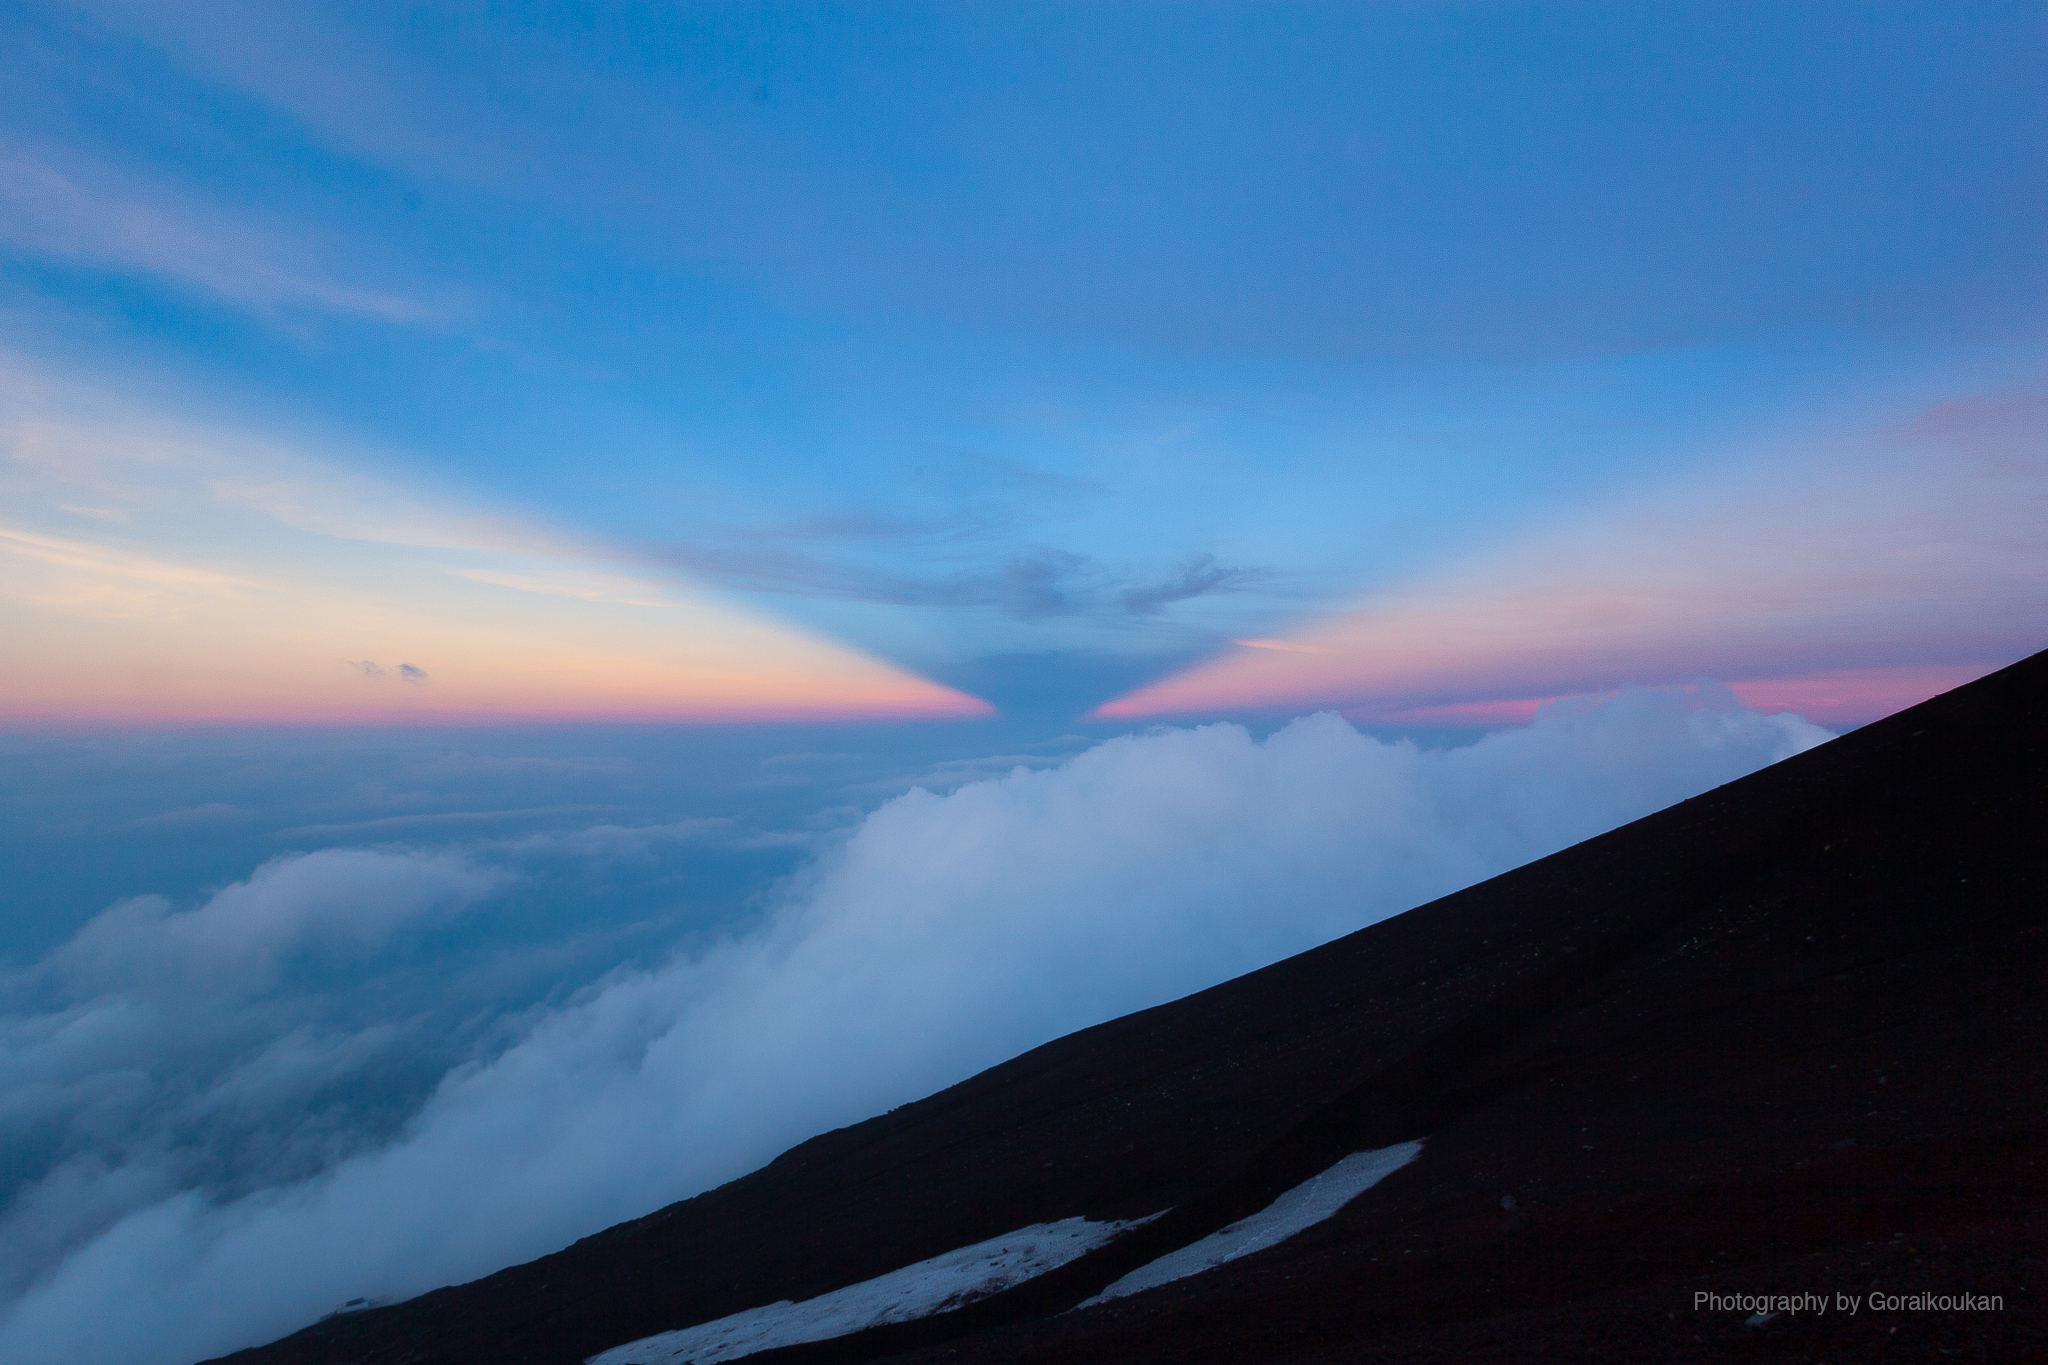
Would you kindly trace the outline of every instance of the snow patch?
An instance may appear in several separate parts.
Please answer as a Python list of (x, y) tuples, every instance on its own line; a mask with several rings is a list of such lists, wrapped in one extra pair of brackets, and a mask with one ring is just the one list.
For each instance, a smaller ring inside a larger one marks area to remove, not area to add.
[(1148, 1218), (1129, 1222), (1098, 1222), (1078, 1217), (1031, 1226), (798, 1303), (784, 1300), (712, 1321), (638, 1340), (589, 1357), (585, 1365), (710, 1365), (778, 1347), (828, 1339), (873, 1327), (945, 1312), (1011, 1287), (1074, 1260)]
[(1419, 1155), (1423, 1144), (1418, 1140), (1382, 1149), (1352, 1154), (1287, 1192), (1259, 1212), (1151, 1262), (1124, 1276), (1078, 1307), (1085, 1308), (1194, 1275), (1277, 1244), (1338, 1212), (1344, 1205)]

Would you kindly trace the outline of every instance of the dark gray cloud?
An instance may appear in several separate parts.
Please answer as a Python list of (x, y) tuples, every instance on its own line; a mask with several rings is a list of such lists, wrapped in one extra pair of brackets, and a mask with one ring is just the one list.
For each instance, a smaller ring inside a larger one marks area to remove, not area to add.
[(1219, 565), (1213, 555), (1203, 554), (1193, 558), (1163, 582), (1153, 585), (1125, 590), (1121, 596), (1126, 611), (1138, 615), (1156, 615), (1168, 604), (1222, 591), (1242, 591), (1271, 577), (1269, 571), (1256, 568), (1236, 568)]

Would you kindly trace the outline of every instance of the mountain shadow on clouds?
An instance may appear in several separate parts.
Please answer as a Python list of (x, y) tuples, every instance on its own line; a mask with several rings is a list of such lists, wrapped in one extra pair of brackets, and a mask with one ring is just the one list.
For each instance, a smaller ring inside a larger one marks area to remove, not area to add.
[[(927, 670), (934, 679), (989, 701), (1010, 721), (1035, 721), (1044, 725), (1083, 726), (1082, 717), (1101, 702), (1199, 658), (1206, 648), (1177, 654), (1134, 657), (1093, 650), (1054, 650), (988, 655)], [(1084, 726), (1099, 732), (1101, 726)]]
[[(2032, 1300), (2048, 1262), (2048, 1105), (2038, 1081), (2048, 1031), (2038, 987), (2048, 963), (2048, 654), (1576, 846), (1222, 985), (1064, 1037), (917, 1102), (801, 1144), (749, 1176), (480, 1281), (329, 1321), (229, 1359), (243, 1365), (376, 1361), (567, 1364), (644, 1337), (786, 1299), (803, 1301), (1035, 1223), (1159, 1217), (1050, 1272), (951, 1311), (755, 1356), (761, 1362), (994, 1362), (1915, 1358), (1964, 1349), (1998, 1360), (2038, 1356), (2048, 1336)], [(1422, 1138), (1422, 1154), (1307, 1231), (1206, 1272), (1079, 1312), (1066, 1312), (1133, 1270), (1255, 1212), (1340, 1157)], [(1753, 1318), (1738, 1295), (1798, 1293), (1865, 1308)], [(1996, 1296), (1994, 1309), (1872, 1309), (1871, 1292)]]

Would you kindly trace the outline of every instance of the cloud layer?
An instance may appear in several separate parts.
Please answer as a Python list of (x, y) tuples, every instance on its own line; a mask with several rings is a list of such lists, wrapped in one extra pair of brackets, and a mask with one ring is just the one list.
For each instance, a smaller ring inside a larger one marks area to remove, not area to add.
[[(1818, 743), (1827, 734), (1794, 716), (1761, 716), (1705, 690), (1625, 693), (1546, 709), (1533, 723), (1449, 752), (1375, 741), (1330, 714), (1300, 719), (1262, 741), (1229, 724), (1113, 739), (1062, 765), (891, 800), (785, 887), (771, 913), (747, 931), (649, 970), (621, 971), (566, 1002), (497, 1019), (494, 1045), (424, 1048), (443, 1068), (430, 1093), (393, 1082), (378, 1109), (381, 1067), (406, 1075), (408, 1000), (392, 998), (349, 1030), (291, 1019), (301, 975), (392, 951), (451, 915), (483, 913), (507, 874), (490, 850), (326, 853), (271, 864), (188, 912), (141, 900), (116, 905), (43, 963), (6, 983), (16, 1005), (4, 1024), (8, 1146), (20, 1175), (3, 1215), (10, 1252), (0, 1356), (167, 1365), (281, 1335), (354, 1295), (402, 1296), (490, 1271), (745, 1172), (797, 1140), (924, 1094), (1054, 1036), (1209, 985), (1533, 858)], [(324, 1154), (306, 1133), (292, 1147), (286, 1115), (332, 1113)], [(353, 1078), (366, 1119), (307, 1101)]]

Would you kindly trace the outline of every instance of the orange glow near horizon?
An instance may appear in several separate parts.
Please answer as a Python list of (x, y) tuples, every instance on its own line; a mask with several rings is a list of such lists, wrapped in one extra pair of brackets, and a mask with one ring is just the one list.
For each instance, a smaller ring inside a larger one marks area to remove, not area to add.
[(38, 428), (18, 440), (0, 483), (9, 520), (0, 526), (0, 631), (8, 641), (8, 667), (0, 682), (0, 722), (11, 725), (481, 722), (531, 720), (622, 720), (703, 722), (954, 719), (994, 714), (987, 703), (855, 650), (633, 567), (571, 550), (546, 533), (502, 518), (437, 514), (391, 491), (267, 451), (269, 483), (247, 471), (248, 453), (150, 438)]
[[(702, 721), (964, 718), (994, 713), (986, 703), (833, 643), (720, 609), (587, 603), (462, 582), (448, 575), (426, 581), (410, 601), (395, 601), (320, 585), (163, 574), (122, 598), (73, 573), (40, 576), (57, 589), (0, 602), (0, 626), (14, 642), (0, 713), (8, 722), (317, 723), (587, 719)], [(153, 613), (141, 611), (150, 593), (169, 596)]]

